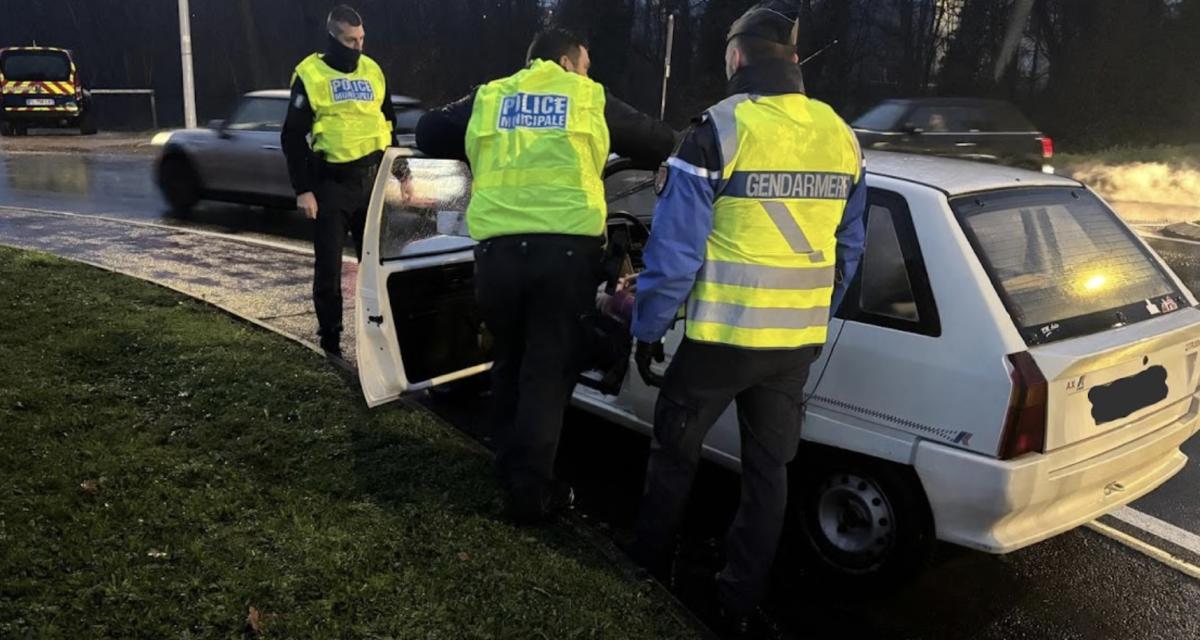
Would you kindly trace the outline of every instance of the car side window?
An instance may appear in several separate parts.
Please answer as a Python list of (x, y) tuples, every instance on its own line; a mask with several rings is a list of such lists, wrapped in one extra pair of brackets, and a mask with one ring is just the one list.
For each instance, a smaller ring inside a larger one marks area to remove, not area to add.
[(872, 205), (868, 214), (866, 229), (866, 246), (870, 248), (865, 252), (860, 267), (862, 271), (862, 283), (859, 300), (860, 308), (865, 312), (911, 322), (919, 322), (920, 317), (891, 210), (879, 205)]
[(224, 126), (229, 130), (240, 131), (281, 132), (288, 105), (288, 101), (283, 99), (259, 98), (248, 98), (243, 100), (231, 118)]
[(931, 336), (940, 336), (940, 321), (909, 208), (904, 198), (895, 192), (872, 188), (869, 192), (864, 253), (857, 273), (836, 316), (848, 320)]
[(922, 130), (927, 133), (961, 133), (978, 131), (987, 129), (985, 118), (981, 110), (971, 107), (949, 106), (929, 106), (918, 108), (908, 120), (911, 125)]

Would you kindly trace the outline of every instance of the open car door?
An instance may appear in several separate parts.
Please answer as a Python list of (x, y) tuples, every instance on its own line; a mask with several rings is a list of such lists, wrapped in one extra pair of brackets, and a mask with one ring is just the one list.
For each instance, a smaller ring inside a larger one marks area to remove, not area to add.
[(405, 393), (419, 391), (487, 371), (491, 367), (488, 340), (474, 302), (474, 242), (466, 235), (465, 212), (470, 193), (471, 178), (468, 166), (458, 161), (415, 158), (410, 150), (394, 148), (387, 150), (373, 189), (365, 226), (362, 259), (357, 277), (355, 319), (358, 374), (367, 404), (373, 407), (395, 399)]

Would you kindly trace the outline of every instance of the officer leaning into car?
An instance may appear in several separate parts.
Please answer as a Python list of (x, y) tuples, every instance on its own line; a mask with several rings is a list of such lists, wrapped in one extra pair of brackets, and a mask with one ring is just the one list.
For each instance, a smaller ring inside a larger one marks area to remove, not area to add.
[[(642, 506), (636, 524), (635, 558), (659, 577), (671, 576), (675, 540), (707, 433), (731, 402), (736, 402), (741, 436), (741, 501), (727, 538), (726, 565), (717, 578), (717, 596), (737, 630), (745, 630), (763, 597), (783, 525), (788, 489), (787, 465), (798, 451), (804, 404), (803, 390), (811, 367), (826, 341), (827, 324), (862, 256), (865, 197), (863, 158), (851, 129), (829, 106), (806, 97), (796, 51), (798, 24), (795, 14), (761, 2), (734, 22), (727, 36), (726, 58), (729, 96), (701, 116), (660, 173), (659, 197), (639, 279), (633, 326), (637, 366), (648, 383), (661, 385)], [(662, 379), (650, 368), (652, 359), (662, 361), (662, 340), (686, 302), (685, 335)]]
[(571, 488), (555, 480), (553, 470), (565, 408), (583, 364), (584, 316), (593, 310), (601, 277), (607, 213), (603, 175), (610, 151), (652, 167), (664, 161), (675, 144), (675, 131), (614, 98), (603, 86), (587, 78), (591, 60), (585, 42), (568, 32), (552, 28), (538, 35), (530, 46), (525, 69), (484, 85), (462, 99), (422, 116), (416, 134), (418, 148), (430, 156), (469, 160), (474, 181), (466, 218), (470, 236), (479, 242), (475, 251), (476, 301), (494, 341), (493, 396), (498, 476), (509, 495), (512, 514), (519, 522), (540, 522), (572, 503)]
[(361, 255), (366, 213), (377, 169), (386, 148), (395, 143), (393, 127), (395, 116), (384, 72), (376, 62), (362, 53), (365, 35), (362, 17), (352, 8), (339, 4), (327, 16), (328, 39), (324, 53), (313, 53), (298, 64), (293, 77), (290, 101), (281, 136), (281, 145), (287, 160), (289, 175), (297, 197), (297, 207), (308, 219), (315, 219), (313, 299), (319, 325), (320, 347), (328, 354), (341, 357), (342, 308), (342, 253), (347, 229), (353, 235), (357, 256)]

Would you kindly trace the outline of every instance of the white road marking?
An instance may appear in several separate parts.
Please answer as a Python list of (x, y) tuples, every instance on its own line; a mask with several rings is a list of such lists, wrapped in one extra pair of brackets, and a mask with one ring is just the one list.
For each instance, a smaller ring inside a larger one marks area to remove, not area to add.
[(1200, 580), (1200, 567), (1190, 563), (1139, 539), (1096, 521), (1093, 521), (1084, 525), (1099, 533), (1146, 555), (1192, 578)]
[(1169, 237), (1156, 234), (1144, 233), (1140, 233), (1141, 237), (1148, 238), (1194, 245), (1200, 245), (1200, 241), (1178, 238)]
[(1147, 514), (1126, 506), (1107, 514), (1120, 521), (1156, 536), (1192, 553), (1200, 557), (1200, 536)]
[[(101, 214), (87, 214), (31, 207), (5, 205), (0, 208), (16, 211), (21, 211), (75, 218), (82, 218), (99, 220), (114, 223), (125, 224), (175, 232), (187, 233), (230, 240), (258, 246), (286, 251), (300, 255), (313, 256), (313, 250), (282, 243), (198, 229), (113, 217)], [(352, 263), (358, 262), (353, 258), (343, 255), (343, 262)]]

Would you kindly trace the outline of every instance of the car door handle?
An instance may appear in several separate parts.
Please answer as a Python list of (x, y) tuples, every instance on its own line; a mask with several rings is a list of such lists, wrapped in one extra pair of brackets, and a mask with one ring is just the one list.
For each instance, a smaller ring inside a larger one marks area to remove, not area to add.
[(268, 150), (273, 151), (281, 150), (281, 146), (277, 145), (263, 145), (261, 148), (264, 150)]
[(976, 147), (978, 143), (972, 142), (958, 142), (954, 144), (957, 147)]

